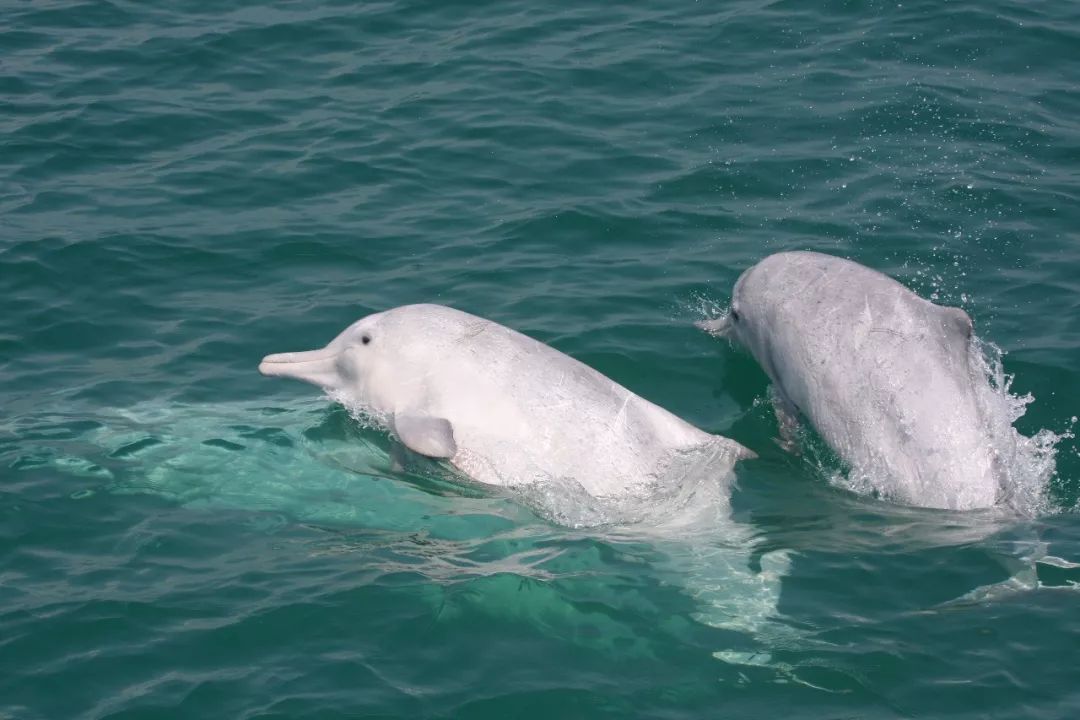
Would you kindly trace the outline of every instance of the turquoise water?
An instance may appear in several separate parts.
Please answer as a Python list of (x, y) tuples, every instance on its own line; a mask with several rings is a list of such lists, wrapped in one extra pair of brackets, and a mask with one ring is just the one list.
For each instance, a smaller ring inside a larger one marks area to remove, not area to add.
[[(0, 713), (1, 718), (256, 718), (935, 717), (1066, 718), (1080, 713), (1077, 684), (1080, 460), (1072, 433), (1080, 407), (1080, 4), (1051, 2), (600, 3), (94, 2), (7, 2), (0, 25)], [(358, 316), (409, 302), (441, 302), (483, 315), (545, 341), (705, 429), (737, 438), (762, 456), (739, 466), (727, 516), (706, 527), (621, 522), (569, 501), (477, 491), (425, 466), (394, 469), (389, 440), (305, 386), (259, 376), (255, 365), (268, 352), (319, 347)], [(956, 513), (900, 507), (848, 490), (834, 460), (809, 436), (799, 456), (780, 449), (765, 377), (749, 356), (694, 329), (691, 322), (725, 306), (738, 273), (770, 252), (800, 248), (841, 254), (893, 275), (940, 302), (964, 307), (982, 339), (1001, 348), (1013, 395), (1033, 397), (1015, 427), (1026, 436), (1050, 433), (1043, 502), (1026, 513)]]

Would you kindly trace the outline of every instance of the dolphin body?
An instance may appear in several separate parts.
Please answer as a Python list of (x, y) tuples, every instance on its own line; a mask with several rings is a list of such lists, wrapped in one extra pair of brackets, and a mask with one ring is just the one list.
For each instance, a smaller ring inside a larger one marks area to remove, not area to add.
[(647, 495), (660, 484), (681, 482), (676, 475), (701, 462), (684, 462), (686, 455), (705, 456), (709, 470), (728, 478), (736, 460), (755, 456), (736, 441), (704, 432), (632, 392), (593, 369), (547, 345), (494, 322), (443, 305), (421, 304), (404, 306), (368, 316), (349, 326), (325, 347), (317, 350), (267, 355), (258, 367), (264, 375), (290, 377), (317, 385), (347, 406), (359, 408), (399, 439), (409, 449), (424, 456), (445, 460), (471, 479), (494, 486), (522, 486), (549, 479), (572, 480), (594, 497), (607, 498), (628, 494)]
[(884, 497), (909, 505), (960, 510), (990, 507), (1004, 500), (1005, 468), (996, 449), (1000, 414), (994, 412), (994, 395), (972, 344), (973, 324), (964, 310), (932, 304), (889, 276), (848, 260), (813, 252), (783, 252), (768, 256), (744, 272), (735, 284), (731, 306), (726, 317), (697, 324), (714, 335), (730, 338), (750, 351), (771, 379), (782, 431), (802, 414), (850, 468), (853, 482)]

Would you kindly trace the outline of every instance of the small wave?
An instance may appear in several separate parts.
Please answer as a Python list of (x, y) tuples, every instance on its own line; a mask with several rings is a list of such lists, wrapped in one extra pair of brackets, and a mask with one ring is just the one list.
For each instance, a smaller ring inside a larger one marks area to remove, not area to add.
[(326, 392), (327, 399), (344, 407), (355, 422), (362, 428), (368, 430), (385, 431), (389, 424), (389, 419), (384, 415), (376, 413), (366, 406), (358, 402), (347, 392), (340, 390), (332, 390)]

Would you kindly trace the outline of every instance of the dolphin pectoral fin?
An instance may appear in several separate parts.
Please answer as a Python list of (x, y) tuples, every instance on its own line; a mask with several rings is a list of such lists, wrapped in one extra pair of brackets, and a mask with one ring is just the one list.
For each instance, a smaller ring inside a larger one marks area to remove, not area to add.
[(451, 458), (456, 454), (457, 448), (451, 423), (444, 418), (399, 413), (393, 416), (393, 429), (396, 435), (407, 448), (421, 455), (434, 458)]

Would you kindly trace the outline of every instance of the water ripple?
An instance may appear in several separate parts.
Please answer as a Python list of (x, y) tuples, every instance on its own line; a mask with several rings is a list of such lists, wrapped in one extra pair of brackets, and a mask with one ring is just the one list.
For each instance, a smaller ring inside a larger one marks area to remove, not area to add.
[[(543, 717), (763, 715), (778, 707), (797, 717), (1067, 717), (1080, 706), (1067, 661), (1080, 632), (1073, 606), (1080, 541), (1073, 511), (1017, 522), (889, 508), (845, 493), (775, 446), (764, 376), (753, 363), (692, 330), (699, 306), (725, 304), (737, 274), (769, 251), (810, 248), (846, 255), (897, 276), (926, 296), (967, 309), (982, 336), (1004, 348), (1015, 391), (1035, 396), (1019, 430), (1072, 430), (1080, 396), (1079, 252), (1080, 95), (1075, 90), (1080, 15), (1072, 3), (792, 2), (662, 5), (288, 2), (155, 5), (119, 0), (71, 3), (47, 0), (8, 7), (0, 37), (0, 401), (0, 714), (12, 717)], [(539, 337), (709, 430), (738, 436), (763, 456), (742, 471), (730, 505), (738, 532), (684, 542), (626, 529), (580, 533), (552, 527), (510, 497), (492, 497), (388, 467), (388, 440), (297, 388), (269, 387), (254, 367), (282, 339), (313, 348), (364, 313), (420, 300), (458, 305)], [(1063, 442), (1051, 493), (1058, 512), (1080, 503), (1080, 453)]]

